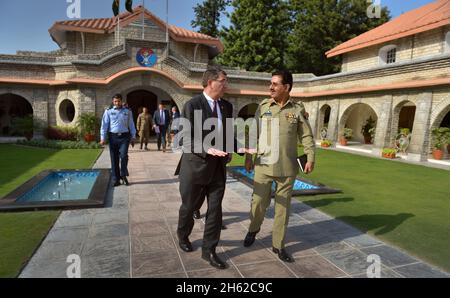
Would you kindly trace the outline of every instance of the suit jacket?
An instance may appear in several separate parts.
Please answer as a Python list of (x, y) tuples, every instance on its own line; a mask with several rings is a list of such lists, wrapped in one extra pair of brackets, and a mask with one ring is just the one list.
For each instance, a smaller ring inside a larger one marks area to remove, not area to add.
[[(167, 128), (169, 126), (170, 120), (169, 111), (165, 109), (163, 109), (164, 117), (164, 126)], [(159, 125), (160, 121), (160, 111), (159, 109), (155, 111), (153, 115), (153, 122), (154, 124)]]
[[(180, 179), (189, 177), (192, 181), (199, 182), (203, 184), (207, 184), (215, 177), (211, 177), (218, 165), (224, 173), (224, 177), (226, 177), (226, 169), (227, 157), (217, 157), (208, 155), (202, 146), (201, 152), (194, 152), (194, 142), (198, 142), (202, 144), (205, 138), (212, 130), (202, 129), (202, 134), (194, 135), (194, 110), (200, 110), (202, 116), (201, 123), (202, 127), (206, 119), (213, 117), (212, 111), (204, 95), (200, 94), (191, 99), (184, 105), (182, 116), (190, 121), (192, 130), (188, 131), (182, 129), (182, 137), (184, 152), (189, 149), (191, 153), (183, 153), (174, 175), (180, 174)], [(226, 126), (225, 124), (226, 118), (232, 118), (233, 110), (232, 104), (225, 100), (221, 99), (218, 103), (222, 117), (222, 129), (224, 133), (224, 147), (226, 143)], [(234, 139), (233, 151), (237, 151), (237, 146)], [(190, 144), (186, 144), (186, 139), (190, 139)], [(223, 150), (225, 148), (218, 148)]]

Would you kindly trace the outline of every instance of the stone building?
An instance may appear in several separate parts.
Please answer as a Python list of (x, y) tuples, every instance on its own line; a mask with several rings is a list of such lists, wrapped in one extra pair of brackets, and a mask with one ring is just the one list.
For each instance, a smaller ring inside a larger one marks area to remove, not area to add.
[[(85, 112), (94, 112), (100, 117), (115, 93), (122, 93), (136, 116), (139, 108), (146, 106), (153, 112), (160, 102), (182, 108), (185, 102), (202, 90), (201, 77), (209, 62), (224, 49), (220, 40), (171, 25), (166, 28), (166, 24), (147, 10), (139, 6), (134, 12), (119, 14), (120, 22), (115, 18), (75, 20), (56, 22), (48, 31), (60, 49), (51, 53), (17, 51), (17, 55), (0, 55), (0, 134), (6, 134), (11, 118), (32, 112), (36, 122), (46, 125), (74, 125), (78, 116)], [(409, 128), (412, 132), (407, 158), (413, 160), (426, 160), (431, 150), (430, 132), (433, 127), (450, 126), (450, 0), (440, 0), (404, 14), (389, 22), (342, 44), (326, 53), (327, 57), (343, 55), (342, 69), (340, 73), (318, 77), (312, 74), (294, 74), (293, 99), (303, 101), (310, 116), (310, 121), (318, 140), (323, 127), (327, 126), (327, 138), (336, 142), (346, 126), (353, 129), (355, 141), (362, 142), (361, 127), (370, 116), (376, 121), (376, 133), (372, 144), (367, 150), (377, 155), (383, 147), (393, 145), (399, 128)], [(252, 72), (231, 68), (227, 70), (230, 83), (226, 98), (233, 103), (236, 116), (248, 117), (254, 112), (258, 103), (269, 95), (268, 90), (271, 74)]]

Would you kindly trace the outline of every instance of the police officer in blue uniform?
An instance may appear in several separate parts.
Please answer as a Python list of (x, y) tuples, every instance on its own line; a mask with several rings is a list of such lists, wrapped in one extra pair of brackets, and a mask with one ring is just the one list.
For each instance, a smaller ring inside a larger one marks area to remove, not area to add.
[(112, 107), (106, 109), (102, 117), (101, 130), (101, 139), (100, 144), (104, 145), (106, 138), (108, 136), (111, 161), (112, 175), (114, 187), (121, 185), (120, 180), (122, 180), (125, 185), (129, 185), (127, 178), (129, 175), (127, 167), (128, 163), (128, 149), (130, 142), (134, 147), (134, 140), (136, 136), (136, 130), (133, 119), (131, 110), (122, 105), (122, 94), (117, 94), (113, 96), (112, 103)]

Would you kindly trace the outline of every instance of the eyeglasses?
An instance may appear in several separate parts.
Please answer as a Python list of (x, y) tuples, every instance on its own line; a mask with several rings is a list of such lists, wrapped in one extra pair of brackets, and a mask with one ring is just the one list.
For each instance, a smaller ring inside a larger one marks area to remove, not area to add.
[(214, 80), (217, 82), (221, 84), (224, 84), (228, 82), (228, 80), (227, 79), (224, 79), (220, 80)]

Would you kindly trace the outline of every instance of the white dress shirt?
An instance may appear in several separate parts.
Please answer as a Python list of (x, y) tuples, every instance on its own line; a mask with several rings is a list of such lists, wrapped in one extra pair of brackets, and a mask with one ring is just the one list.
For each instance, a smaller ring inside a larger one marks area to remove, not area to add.
[[(218, 124), (218, 129), (221, 130), (222, 128), (222, 116), (219, 103), (220, 99), (218, 99), (216, 104), (218, 119), (219, 119)], [(203, 94), (207, 100), (209, 105), (211, 109), (212, 112), (214, 108), (214, 99), (213, 99), (204, 92), (203, 93)]]

